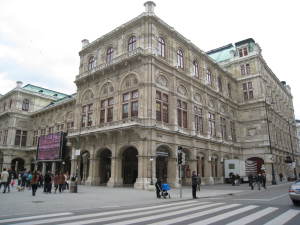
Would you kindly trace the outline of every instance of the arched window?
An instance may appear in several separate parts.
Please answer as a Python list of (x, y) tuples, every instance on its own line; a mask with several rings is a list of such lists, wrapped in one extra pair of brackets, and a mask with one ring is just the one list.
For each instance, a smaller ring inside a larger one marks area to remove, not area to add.
[(137, 41), (135, 36), (131, 36), (128, 42), (128, 50), (129, 52), (134, 50), (135, 48), (136, 50), (136, 43)]
[(165, 42), (163, 38), (159, 37), (158, 42), (158, 55), (162, 57), (165, 57)]
[(93, 69), (94, 68), (96, 64), (95, 58), (96, 57), (92, 56), (89, 58), (88, 65), (88, 69), (89, 71)]
[(177, 54), (177, 65), (179, 68), (183, 68), (184, 63), (183, 58), (183, 51), (180, 49), (178, 49)]
[(198, 63), (195, 59), (193, 62), (193, 76), (197, 77), (198, 79), (199, 77), (199, 68)]
[(111, 47), (107, 49), (106, 56), (106, 63), (111, 63), (112, 62), (113, 54), (113, 48)]

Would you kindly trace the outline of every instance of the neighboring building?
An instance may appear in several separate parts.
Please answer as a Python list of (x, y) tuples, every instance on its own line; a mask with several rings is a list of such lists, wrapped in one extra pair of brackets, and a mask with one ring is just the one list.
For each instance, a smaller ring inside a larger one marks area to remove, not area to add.
[[(86, 39), (82, 41), (83, 47), (80, 53), (80, 68), (75, 80), (77, 91), (76, 95), (51, 99), (26, 117), (29, 125), (28, 134), (32, 138), (25, 164), (29, 165), (33, 160), (37, 136), (62, 130), (67, 132), (68, 145), (67, 149), (71, 149), (63, 160), (68, 166), (71, 158), (71, 174), (77, 174), (82, 183), (95, 185), (106, 184), (110, 186), (134, 185), (135, 188), (147, 189), (152, 179), (160, 178), (174, 186), (178, 186), (179, 176), (176, 159), (177, 150), (180, 146), (185, 154), (185, 164), (182, 171), (184, 184), (190, 184), (191, 171), (197, 171), (202, 177), (203, 183), (224, 183), (224, 173), (223, 162), (227, 159), (237, 159), (254, 161), (256, 165), (256, 172), (265, 168), (268, 180), (272, 179), (272, 163), (276, 177), (280, 172), (289, 177), (291, 165), (285, 162), (288, 157), (293, 157), (298, 145), (295, 128), (293, 103), (289, 86), (279, 80), (272, 72), (262, 57), (260, 47), (252, 38), (222, 47), (205, 53), (164, 22), (154, 14), (155, 4), (150, 1), (145, 3), (146, 11), (137, 17), (91, 43)], [(10, 136), (11, 150), (16, 154), (8, 156), (3, 144), (0, 148), (4, 154), (4, 166), (10, 163), (27, 148), (14, 148), (14, 133)], [(39, 168), (57, 170), (59, 163), (44, 163)], [(7, 127), (1, 113), (0, 120), (2, 133)], [(0, 98), (1, 107), (8, 97), (10, 92)], [(12, 124), (10, 129), (17, 130), (16, 125)]]
[(296, 151), (297, 154), (300, 155), (300, 120), (297, 120), (296, 118), (296, 129), (298, 140), (298, 145)]

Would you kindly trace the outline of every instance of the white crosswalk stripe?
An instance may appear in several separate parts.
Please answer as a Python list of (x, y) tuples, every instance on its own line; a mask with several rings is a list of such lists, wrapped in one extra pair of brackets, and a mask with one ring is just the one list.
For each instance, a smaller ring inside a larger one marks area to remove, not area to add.
[[(144, 224), (162, 225), (179, 224), (205, 225), (219, 223), (230, 225), (244, 225), (252, 223), (271, 225), (282, 225), (287, 223), (291, 220), (300, 217), (300, 210), (293, 209), (281, 210), (281, 213), (271, 214), (274, 212), (278, 211), (278, 208), (272, 207), (253, 205), (232, 204), (211, 202), (200, 202), (202, 201), (190, 200), (192, 201), (171, 202), (163, 204), (141, 207), (136, 207), (128, 209), (113, 209), (109, 211), (101, 212), (97, 212), (81, 214), (69, 212), (43, 215), (31, 216), (0, 220), (0, 224), (20, 224), (24, 225), (47, 224), (75, 225), (94, 224), (99, 224), (99, 223), (115, 225)], [(272, 215), (272, 217), (270, 221), (266, 223), (266, 217)]]
[(286, 223), (292, 219), (297, 215), (300, 213), (300, 210), (297, 210), (291, 209), (289, 210), (277, 217), (265, 224), (266, 225), (281, 225)]

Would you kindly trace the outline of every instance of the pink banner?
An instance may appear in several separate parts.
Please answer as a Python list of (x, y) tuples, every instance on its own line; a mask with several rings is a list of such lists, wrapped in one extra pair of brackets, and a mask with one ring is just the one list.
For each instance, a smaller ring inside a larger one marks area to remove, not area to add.
[(57, 133), (53, 134), (49, 134), (45, 136), (41, 136), (39, 139), (38, 149), (37, 160), (55, 160), (60, 159), (61, 153), (60, 155), (61, 148), (62, 134), (64, 133)]

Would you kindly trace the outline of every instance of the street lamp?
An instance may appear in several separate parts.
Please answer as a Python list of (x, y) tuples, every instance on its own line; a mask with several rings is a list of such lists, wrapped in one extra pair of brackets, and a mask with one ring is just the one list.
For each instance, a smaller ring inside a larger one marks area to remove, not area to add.
[(151, 172), (151, 176), (150, 185), (153, 185), (153, 171), (152, 173), (153, 168), (151, 167), (153, 167), (152, 163), (153, 165), (153, 160), (154, 160), (152, 156), (151, 155), (150, 160)]
[(268, 117), (267, 102), (265, 98), (265, 107), (266, 115), (267, 127), (268, 133), (269, 143), (270, 153), (272, 156), (272, 161), (271, 165), (272, 173), (272, 182), (271, 180), (272, 185), (276, 185), (277, 183), (276, 184), (275, 173), (274, 166), (273, 157), (273, 153), (271, 143), (270, 129), (269, 126), (269, 119)]

